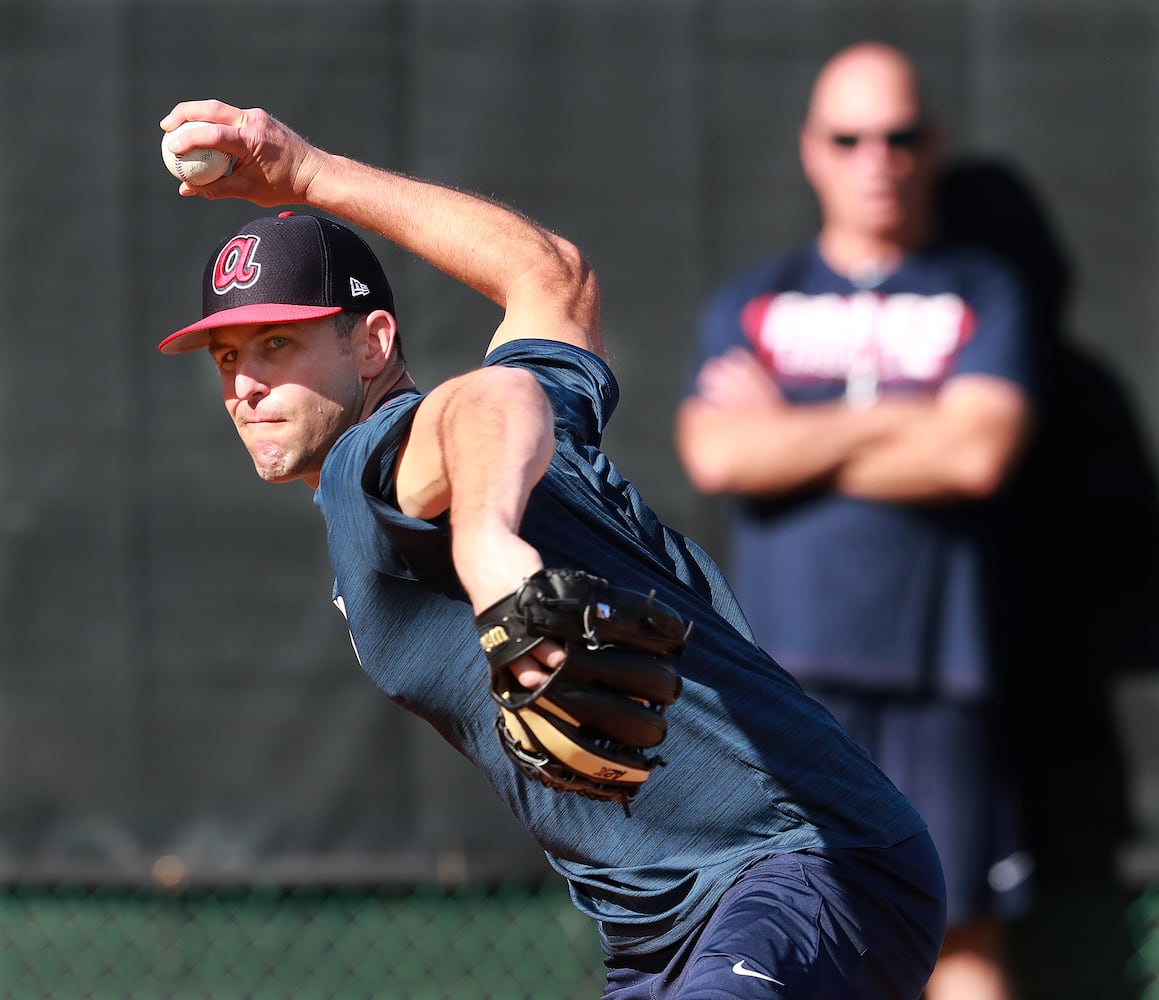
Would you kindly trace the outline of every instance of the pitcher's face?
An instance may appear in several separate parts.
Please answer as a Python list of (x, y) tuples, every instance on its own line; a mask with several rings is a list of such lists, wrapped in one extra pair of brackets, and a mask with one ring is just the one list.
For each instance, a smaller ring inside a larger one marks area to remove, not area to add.
[(336, 439), (357, 419), (363, 402), (364, 382), (349, 341), (339, 335), (331, 317), (295, 323), (227, 327), (214, 331), (209, 349), (220, 373), (223, 401), (260, 477), (268, 482), (286, 482), (301, 478), (316, 486), (323, 459)]

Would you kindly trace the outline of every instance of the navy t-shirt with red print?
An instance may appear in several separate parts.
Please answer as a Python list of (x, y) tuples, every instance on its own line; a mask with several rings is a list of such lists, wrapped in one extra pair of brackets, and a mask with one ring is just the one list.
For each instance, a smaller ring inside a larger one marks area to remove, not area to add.
[[(989, 696), (1002, 665), (995, 661), (1000, 647), (1005, 519), (1001, 500), (944, 505), (921, 505), (856, 499), (828, 489), (804, 490), (786, 498), (739, 500), (733, 522), (728, 563), (730, 579), (760, 644), (804, 682), (851, 684), (872, 689), (972, 698)], [(1033, 396), (1037, 361), (1029, 338), (1024, 293), (1009, 269), (984, 252), (960, 246), (936, 246), (913, 254), (875, 284), (857, 285), (828, 268), (814, 242), (793, 254), (765, 262), (720, 286), (703, 312), (698, 364), (735, 346), (753, 351), (789, 403), (844, 401), (860, 407), (887, 393), (931, 392), (956, 375), (985, 374), (1009, 380)]]

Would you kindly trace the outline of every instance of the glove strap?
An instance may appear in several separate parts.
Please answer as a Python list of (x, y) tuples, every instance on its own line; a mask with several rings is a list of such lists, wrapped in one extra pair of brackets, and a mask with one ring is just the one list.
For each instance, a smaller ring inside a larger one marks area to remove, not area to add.
[(475, 619), (480, 645), (493, 670), (504, 667), (542, 642), (544, 637), (529, 635), (524, 617), (516, 611), (517, 592), (508, 595), (482, 611)]

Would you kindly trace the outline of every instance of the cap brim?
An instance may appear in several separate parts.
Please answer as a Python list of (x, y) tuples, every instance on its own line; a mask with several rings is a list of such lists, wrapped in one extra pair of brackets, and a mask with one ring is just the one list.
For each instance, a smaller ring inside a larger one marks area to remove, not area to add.
[(256, 324), (268, 325), (295, 322), (335, 315), (343, 310), (337, 306), (299, 306), (276, 303), (246, 305), (214, 313), (195, 323), (176, 331), (159, 343), (158, 350), (167, 354), (185, 353), (206, 348), (210, 340), (210, 332), (223, 327)]

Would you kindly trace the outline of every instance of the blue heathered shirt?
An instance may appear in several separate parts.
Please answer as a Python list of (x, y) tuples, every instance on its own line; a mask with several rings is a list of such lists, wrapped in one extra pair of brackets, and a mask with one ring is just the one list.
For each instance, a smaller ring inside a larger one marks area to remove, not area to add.
[(569, 883), (576, 907), (600, 922), (608, 946), (623, 953), (645, 953), (667, 946), (685, 936), (747, 865), (769, 854), (808, 847), (890, 846), (925, 828), (921, 819), (857, 744), (758, 647), (720, 570), (695, 544), (664, 526), (598, 447), (619, 396), (613, 374), (598, 357), (579, 349), (542, 340), (519, 340), (496, 349), (484, 363), (523, 367), (535, 373), (554, 407), (557, 445), (549, 469), (531, 495), (521, 533), (550, 566), (583, 568), (624, 587), (651, 590), (696, 625), (687, 653), (676, 663), (684, 678), (684, 694), (668, 714), (669, 730), (662, 752), (668, 766), (656, 769), (630, 808), (552, 791), (520, 774), (502, 752), (494, 727), (496, 711), (487, 690), (488, 667), (478, 644), (471, 608), (452, 571), (446, 520), (421, 521), (402, 516), (395, 504), (392, 482), (397, 452), (423, 396), (409, 391), (391, 397), (371, 418), (346, 432), (325, 460), (315, 500), (325, 518), (336, 588), (364, 671), (388, 696), (426, 720), (478, 767)]
[[(852, 685), (862, 689), (973, 698), (989, 697), (1003, 672), (1007, 512), (1004, 498), (937, 505), (862, 500), (828, 489), (802, 489), (789, 496), (736, 502), (728, 571), (759, 643), (804, 683)], [(735, 347), (751, 349), (791, 403), (827, 402), (845, 397), (856, 406), (873, 395), (932, 392), (956, 374), (984, 374), (1006, 379), (1033, 397), (1040, 363), (1030, 336), (1025, 295), (1009, 268), (979, 250), (940, 245), (911, 255), (880, 284), (862, 288), (831, 271), (812, 243), (795, 254), (766, 261), (724, 284), (711, 296), (702, 316), (699, 362)]]

